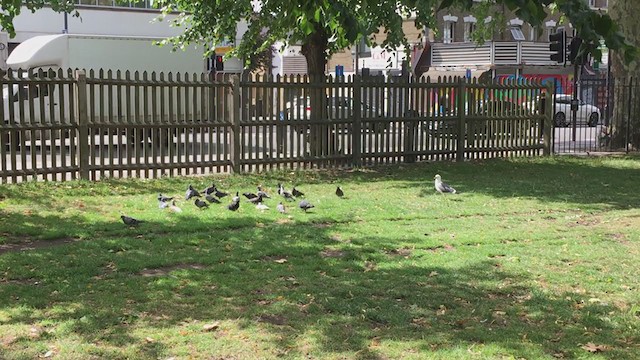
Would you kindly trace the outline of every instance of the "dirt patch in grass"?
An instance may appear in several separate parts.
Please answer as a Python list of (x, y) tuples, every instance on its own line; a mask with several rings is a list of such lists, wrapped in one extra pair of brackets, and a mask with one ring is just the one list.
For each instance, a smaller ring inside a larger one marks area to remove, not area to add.
[(320, 253), (322, 257), (329, 258), (341, 258), (345, 256), (346, 252), (340, 250), (330, 249), (326, 249), (320, 252)]
[(206, 266), (199, 264), (175, 264), (173, 265), (159, 268), (151, 269), (145, 269), (138, 273), (144, 277), (151, 277), (162, 276), (166, 275), (172, 271), (182, 269), (192, 269), (201, 270), (206, 268)]
[(256, 318), (257, 321), (274, 325), (282, 326), (287, 324), (287, 320), (284, 316), (274, 315), (262, 314)]
[(74, 238), (63, 238), (48, 240), (38, 240), (34, 241), (29, 238), (25, 238), (21, 239), (25, 242), (18, 243), (0, 244), (0, 255), (5, 253), (32, 250), (43, 248), (53, 247), (75, 242), (80, 241), (80, 239)]
[(397, 256), (408, 257), (412, 255), (413, 250), (408, 248), (400, 248), (398, 249), (393, 249), (385, 251), (387, 253), (385, 254)]
[(451, 251), (455, 249), (454, 246), (453, 246), (449, 244), (442, 244), (444, 245), (439, 245), (431, 247), (426, 248), (425, 250), (429, 251), (436, 252), (440, 250)]

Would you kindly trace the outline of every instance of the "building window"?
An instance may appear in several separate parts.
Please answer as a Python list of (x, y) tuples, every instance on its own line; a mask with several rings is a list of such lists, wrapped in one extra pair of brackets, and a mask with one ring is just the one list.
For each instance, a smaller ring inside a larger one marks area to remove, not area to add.
[(597, 7), (596, 6), (596, 1), (594, 0), (589, 0), (589, 6), (593, 8)]
[(447, 15), (443, 17), (444, 22), (443, 37), (443, 43), (450, 43), (455, 41), (455, 25), (458, 19), (456, 16)]
[(476, 28), (476, 18), (472, 16), (468, 16), (464, 18), (464, 42), (471, 42), (472, 40), (472, 35), (474, 32)]

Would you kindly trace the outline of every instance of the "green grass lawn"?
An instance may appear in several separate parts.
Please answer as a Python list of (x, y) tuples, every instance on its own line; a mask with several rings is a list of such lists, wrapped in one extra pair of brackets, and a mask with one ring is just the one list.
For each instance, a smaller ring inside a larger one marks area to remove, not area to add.
[[(401, 359), (640, 359), (640, 158), (557, 158), (405, 165), (348, 171), (285, 171), (263, 174), (152, 180), (118, 180), (98, 182), (32, 183), (0, 186), (0, 358), (119, 359)], [(238, 212), (227, 211), (229, 197), (203, 211), (183, 199), (188, 183), (201, 190), (213, 182), (223, 191), (253, 191), (262, 183), (274, 198), (265, 202), (272, 209), (262, 212), (243, 199)], [(315, 206), (308, 214), (297, 208), (297, 202), (286, 203), (289, 214), (277, 213), (276, 183), (298, 187)], [(437, 172), (461, 193), (443, 196), (435, 192), (432, 179)], [(157, 193), (176, 196), (183, 213), (158, 209)], [(136, 227), (127, 227), (119, 220), (122, 213), (146, 222)], [(334, 195), (337, 184), (346, 191), (343, 200)]]

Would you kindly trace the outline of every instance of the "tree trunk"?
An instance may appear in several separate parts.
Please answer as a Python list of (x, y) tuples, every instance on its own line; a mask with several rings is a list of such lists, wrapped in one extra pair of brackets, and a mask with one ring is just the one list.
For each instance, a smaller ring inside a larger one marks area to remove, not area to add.
[(328, 37), (324, 30), (320, 28), (310, 35), (302, 46), (301, 52), (306, 58), (307, 65), (310, 84), (309, 93), (311, 110), (310, 111), (310, 120), (317, 123), (310, 127), (308, 138), (311, 155), (316, 156), (331, 155), (337, 150), (336, 147), (335, 135), (329, 124), (324, 124), (320, 125), (316, 122), (328, 120), (329, 116), (328, 111), (328, 105), (325, 83), (325, 72), (327, 60)]
[[(613, 89), (613, 101), (609, 104), (614, 107), (609, 111), (612, 116), (610, 122), (611, 148), (626, 148), (628, 144), (636, 148), (640, 147), (640, 119), (636, 115), (640, 110), (638, 106), (640, 102), (640, 86), (638, 86), (640, 78), (640, 64), (637, 60), (625, 65), (622, 54), (612, 50), (610, 63), (612, 76), (615, 80), (615, 85)], [(608, 4), (609, 14), (629, 42), (635, 46), (640, 46), (640, 27), (636, 18), (628, 14), (640, 14), (640, 0), (610, 0)]]

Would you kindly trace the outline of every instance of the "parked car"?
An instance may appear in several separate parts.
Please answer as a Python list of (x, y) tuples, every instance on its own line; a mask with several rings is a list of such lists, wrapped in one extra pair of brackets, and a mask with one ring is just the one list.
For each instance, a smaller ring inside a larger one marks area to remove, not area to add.
[[(353, 98), (345, 96), (338, 97), (328, 97), (325, 99), (327, 108), (326, 114), (330, 120), (351, 120), (354, 115)], [(289, 101), (285, 105), (285, 109), (282, 120), (311, 120), (311, 104), (312, 102), (310, 97), (297, 97)], [(360, 101), (360, 112), (362, 120), (370, 131), (372, 127), (377, 131), (383, 131), (386, 127), (386, 123), (382, 122), (368, 122), (367, 119), (374, 118), (382, 118), (383, 114), (382, 110), (375, 106)]]
[[(573, 95), (567, 94), (555, 94), (555, 112), (553, 120), (556, 127), (565, 127), (571, 125), (571, 102)], [(601, 118), (601, 113), (598, 107), (586, 103), (582, 100), (578, 99), (579, 103), (578, 109), (576, 115), (577, 125), (586, 125), (593, 127), (597, 125)]]

